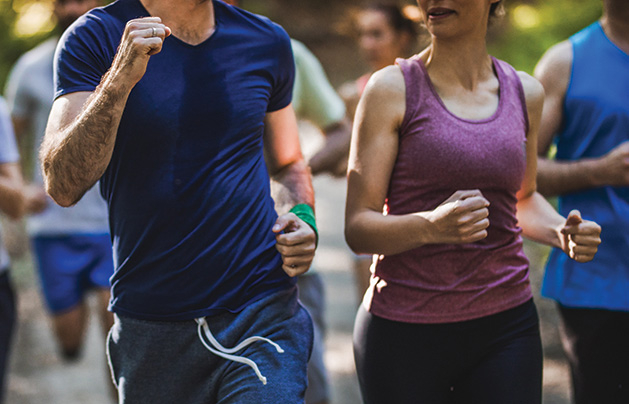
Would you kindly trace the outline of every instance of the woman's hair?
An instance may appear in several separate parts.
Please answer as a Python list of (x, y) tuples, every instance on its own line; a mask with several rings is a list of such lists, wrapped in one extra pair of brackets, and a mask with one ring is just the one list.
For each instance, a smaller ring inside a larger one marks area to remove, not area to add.
[(372, 3), (361, 9), (364, 11), (376, 11), (382, 13), (385, 17), (390, 27), (392, 27), (397, 33), (408, 33), (413, 39), (418, 35), (417, 24), (415, 21), (405, 14), (402, 8), (395, 4), (387, 3)]

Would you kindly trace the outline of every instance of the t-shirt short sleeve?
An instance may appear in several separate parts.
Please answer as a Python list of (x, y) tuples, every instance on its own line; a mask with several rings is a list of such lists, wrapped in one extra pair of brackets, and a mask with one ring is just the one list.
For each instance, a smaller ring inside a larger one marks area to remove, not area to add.
[(19, 155), (16, 144), (15, 137), (5, 100), (0, 96), (0, 164), (9, 163), (13, 163), (19, 161)]
[(273, 112), (284, 108), (290, 104), (292, 100), (292, 94), (295, 75), (295, 67), (290, 39), (285, 31), (280, 27), (276, 25), (275, 28), (278, 39), (278, 56), (273, 88), (270, 97), (267, 112)]
[(106, 16), (99, 14), (96, 9), (80, 18), (64, 33), (56, 49), (54, 67), (55, 99), (66, 94), (83, 91), (94, 91), (109, 68), (113, 59), (112, 46), (112, 35), (118, 36), (117, 40), (118, 44), (121, 38), (110, 29), (106, 29)]
[(345, 103), (336, 92), (327, 78), (322, 66), (314, 54), (307, 49), (305, 45), (298, 41), (292, 39), (292, 45), (296, 67), (296, 76), (293, 97), (293, 103), (298, 118), (308, 120), (321, 128), (326, 128), (341, 121), (346, 113)]

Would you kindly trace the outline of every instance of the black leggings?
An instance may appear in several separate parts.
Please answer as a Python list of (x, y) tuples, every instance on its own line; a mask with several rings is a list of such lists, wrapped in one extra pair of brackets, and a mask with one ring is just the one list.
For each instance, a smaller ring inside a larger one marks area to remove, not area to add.
[(541, 404), (542, 374), (542, 351), (537, 312), (532, 300), (520, 306), (494, 315), (468, 321), (444, 324), (414, 324), (391, 321), (373, 315), (361, 307), (358, 313), (354, 330), (354, 352), (362, 396), (365, 404), (423, 404), (452, 403), (469, 404), (473, 403), (494, 404)]

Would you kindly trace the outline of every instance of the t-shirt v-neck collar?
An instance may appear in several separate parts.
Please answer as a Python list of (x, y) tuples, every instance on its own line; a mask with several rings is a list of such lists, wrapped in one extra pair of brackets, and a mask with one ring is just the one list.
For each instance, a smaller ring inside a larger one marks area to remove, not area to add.
[[(181, 39), (176, 36), (171, 34), (166, 40), (173, 41), (185, 47), (193, 49), (204, 47), (207, 43), (211, 42), (216, 35), (219, 30), (220, 20), (219, 16), (220, 12), (220, 5), (217, 6), (218, 1), (214, 0), (211, 0), (213, 4), (214, 10), (214, 21), (215, 19), (214, 29), (210, 36), (201, 42), (197, 44), (191, 44)], [(151, 15), (148, 11), (144, 6), (140, 0), (130, 0), (133, 1), (141, 14), (142, 17), (150, 17)]]

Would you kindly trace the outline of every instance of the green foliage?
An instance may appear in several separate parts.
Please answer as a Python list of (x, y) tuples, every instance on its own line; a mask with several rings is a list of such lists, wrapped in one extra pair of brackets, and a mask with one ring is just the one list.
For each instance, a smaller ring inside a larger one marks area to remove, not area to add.
[[(602, 15), (602, 0), (539, 0), (534, 2), (518, 1), (508, 1), (507, 13), (502, 22), (491, 35), (489, 48), (492, 54), (507, 61), (518, 69), (532, 73), (535, 65), (544, 52), (551, 46), (568, 38), (573, 34), (597, 20)], [(537, 13), (538, 23), (531, 27), (522, 27), (515, 21), (517, 14), (517, 7), (527, 5)]]
[(51, 32), (41, 32), (28, 37), (19, 37), (14, 32), (14, 28), (18, 15), (13, 6), (16, 1), (10, 0), (0, 0), (0, 93), (2, 93), (4, 88), (7, 77), (13, 65), (18, 58), (27, 51), (49, 36)]

